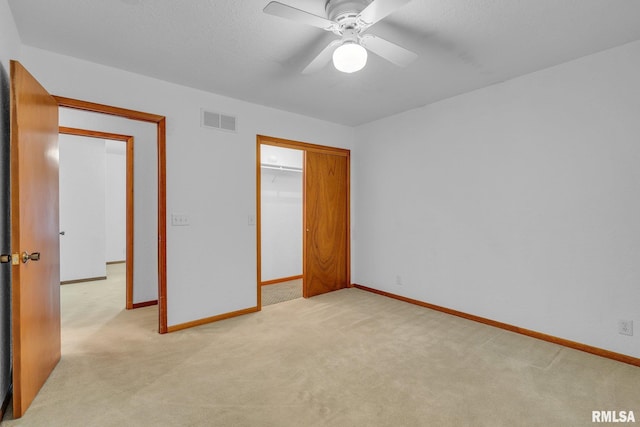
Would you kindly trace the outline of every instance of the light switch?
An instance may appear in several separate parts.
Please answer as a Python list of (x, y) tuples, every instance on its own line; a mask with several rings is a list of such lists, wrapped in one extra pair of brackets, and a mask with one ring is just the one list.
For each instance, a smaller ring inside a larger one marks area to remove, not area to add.
[(248, 225), (256, 225), (256, 216), (251, 214), (252, 215), (248, 215)]
[(189, 219), (187, 215), (185, 214), (173, 214), (172, 212), (171, 217), (171, 225), (174, 226), (188, 226), (189, 224)]

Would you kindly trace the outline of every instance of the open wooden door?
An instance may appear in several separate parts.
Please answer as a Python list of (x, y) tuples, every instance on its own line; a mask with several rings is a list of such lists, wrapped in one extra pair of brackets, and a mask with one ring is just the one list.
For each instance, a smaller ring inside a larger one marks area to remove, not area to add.
[(11, 61), (11, 158), (12, 264), (13, 380), (13, 415), (17, 418), (23, 415), (58, 362), (61, 354), (60, 317), (59, 237), (58, 202), (58, 103), (27, 71), (19, 62)]
[(350, 279), (349, 218), (349, 160), (348, 151), (344, 150), (339, 152), (307, 150), (305, 154), (304, 183), (304, 281), (303, 295), (305, 298), (348, 287)]

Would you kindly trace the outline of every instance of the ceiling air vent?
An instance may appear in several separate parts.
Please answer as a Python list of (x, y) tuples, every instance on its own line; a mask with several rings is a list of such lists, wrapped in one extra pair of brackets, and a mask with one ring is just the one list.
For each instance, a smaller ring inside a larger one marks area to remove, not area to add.
[(217, 129), (227, 131), (236, 132), (236, 117), (209, 111), (203, 109), (201, 112), (201, 126), (204, 127)]

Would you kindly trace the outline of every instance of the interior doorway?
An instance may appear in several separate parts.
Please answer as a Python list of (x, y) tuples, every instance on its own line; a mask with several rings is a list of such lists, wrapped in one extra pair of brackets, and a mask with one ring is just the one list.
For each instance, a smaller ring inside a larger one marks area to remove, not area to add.
[[(301, 175), (302, 173), (302, 215), (300, 231), (302, 238), (302, 296), (306, 298), (351, 286), (350, 275), (350, 150), (258, 135), (256, 152), (257, 206), (257, 301), (259, 310), (262, 306), (262, 289), (264, 284), (269, 284), (269, 280), (263, 280), (263, 250), (263, 235), (262, 170), (265, 166), (290, 170), (290, 174), (297, 172), (295, 164), (281, 164), (273, 163), (273, 159), (263, 158), (263, 145), (288, 149), (301, 154), (302, 158)], [(285, 276), (279, 280), (294, 278)]]
[[(153, 123), (156, 130), (155, 135), (155, 161), (151, 163), (157, 167), (156, 181), (157, 195), (155, 202), (157, 206), (157, 217), (154, 241), (155, 245), (153, 250), (156, 261), (157, 279), (158, 333), (168, 333), (167, 316), (166, 285), (166, 120), (164, 116), (84, 101), (64, 97), (54, 96), (58, 106), (76, 111), (102, 114), (106, 117), (113, 116), (140, 122)], [(142, 251), (143, 255), (150, 251)], [(136, 308), (134, 300), (132, 308)], [(142, 301), (145, 305), (149, 305), (146, 301)]]
[[(125, 223), (124, 227), (125, 231), (125, 251), (124, 255), (125, 267), (125, 309), (132, 309), (157, 304), (157, 300), (135, 304), (133, 299), (134, 283), (134, 184), (134, 164), (133, 160), (134, 152), (134, 136), (100, 131), (60, 126), (59, 133), (63, 135), (70, 135), (89, 138), (106, 141), (114, 141), (125, 144), (124, 152), (125, 156)], [(65, 281), (61, 272), (61, 279), (62, 283), (71, 283), (81, 281), (86, 281), (86, 279)], [(60, 233), (62, 243), (66, 237), (66, 231), (63, 226)], [(105, 263), (109, 264), (110, 257), (105, 253)], [(61, 246), (61, 258), (63, 257), (63, 251)], [(61, 210), (63, 204), (61, 199)], [(92, 248), (86, 248), (88, 251)], [(61, 267), (63, 263), (61, 259)]]

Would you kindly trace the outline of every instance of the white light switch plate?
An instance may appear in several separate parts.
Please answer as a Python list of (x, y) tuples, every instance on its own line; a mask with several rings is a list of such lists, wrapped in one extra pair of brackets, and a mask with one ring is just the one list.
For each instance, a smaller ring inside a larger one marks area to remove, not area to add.
[(189, 224), (189, 219), (187, 215), (185, 214), (173, 214), (172, 212), (171, 217), (171, 225), (174, 226), (188, 226)]

